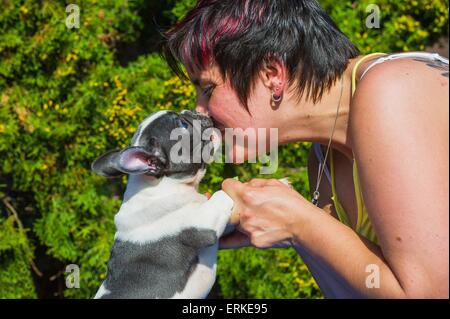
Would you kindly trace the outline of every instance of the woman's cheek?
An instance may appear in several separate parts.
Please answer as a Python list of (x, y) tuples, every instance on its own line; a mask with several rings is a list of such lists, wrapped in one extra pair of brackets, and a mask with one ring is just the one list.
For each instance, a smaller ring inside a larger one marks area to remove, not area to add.
[(255, 130), (254, 128), (240, 129), (241, 128), (236, 129), (228, 128), (223, 133), (223, 143), (225, 143), (225, 147), (226, 157), (228, 163), (236, 163), (234, 164), (243, 163), (244, 161), (248, 161), (251, 163), (256, 163), (258, 158), (257, 145), (257, 140)]
[(244, 108), (240, 103), (236, 95), (233, 91), (223, 87), (217, 87), (214, 91), (210, 99), (209, 104), (209, 110), (210, 114), (216, 121), (221, 123), (226, 128), (247, 127), (248, 124), (246, 114)]
[(238, 145), (237, 143), (233, 143), (231, 147), (226, 147), (225, 150), (225, 159), (226, 163), (241, 164), (245, 163), (244, 162), (249, 160), (248, 151), (247, 147), (243, 145)]
[[(221, 125), (223, 142), (229, 144), (225, 149), (226, 153), (226, 158), (228, 162), (241, 163), (250, 159), (256, 155), (254, 149), (248, 149), (248, 145), (247, 141), (238, 143), (243, 137), (242, 135), (246, 129), (252, 126), (251, 117), (242, 105), (236, 95), (233, 91), (218, 87), (214, 91), (209, 102), (209, 113), (217, 123)], [(226, 136), (226, 131), (230, 134), (228, 143), (225, 138)], [(236, 134), (236, 138), (232, 137)], [(233, 130), (237, 128), (239, 130)]]
[(226, 126), (229, 124), (225, 115), (221, 106), (213, 102), (210, 102), (208, 109), (209, 113), (210, 116), (213, 117), (214, 120), (220, 124), (225, 125), (223, 126), (228, 127), (230, 126)]
[(225, 117), (227, 109), (227, 103), (220, 98), (220, 96), (218, 96), (215, 91), (209, 102), (209, 112), (212, 117), (218, 122), (225, 125), (226, 123), (227, 118)]

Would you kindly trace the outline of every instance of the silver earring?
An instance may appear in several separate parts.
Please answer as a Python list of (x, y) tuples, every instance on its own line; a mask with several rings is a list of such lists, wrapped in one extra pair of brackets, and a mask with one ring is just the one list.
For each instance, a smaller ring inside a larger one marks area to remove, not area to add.
[(282, 98), (282, 95), (277, 96), (276, 94), (275, 96), (275, 92), (272, 92), (272, 100), (274, 103), (278, 103), (281, 102)]

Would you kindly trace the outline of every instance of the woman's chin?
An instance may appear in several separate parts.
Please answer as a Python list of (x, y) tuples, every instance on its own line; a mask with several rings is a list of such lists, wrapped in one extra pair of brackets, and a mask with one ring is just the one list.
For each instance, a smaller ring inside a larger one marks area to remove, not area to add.
[(235, 145), (232, 149), (231, 147), (227, 153), (226, 151), (226, 162), (229, 163), (238, 164), (242, 164), (247, 161), (251, 162), (255, 162), (256, 158), (256, 152), (252, 151), (245, 147), (240, 147)]

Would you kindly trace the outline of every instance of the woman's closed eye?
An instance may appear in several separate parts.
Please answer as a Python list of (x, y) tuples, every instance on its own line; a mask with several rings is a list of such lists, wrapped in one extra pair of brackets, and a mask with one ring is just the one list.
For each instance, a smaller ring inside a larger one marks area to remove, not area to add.
[(200, 89), (202, 90), (203, 95), (209, 98), (210, 98), (214, 90), (215, 86), (214, 85), (210, 85), (205, 88)]

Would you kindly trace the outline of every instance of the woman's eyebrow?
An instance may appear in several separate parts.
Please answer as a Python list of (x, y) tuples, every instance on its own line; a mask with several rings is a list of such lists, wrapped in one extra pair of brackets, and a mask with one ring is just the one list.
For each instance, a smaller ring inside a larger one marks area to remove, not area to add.
[(214, 84), (214, 82), (208, 79), (201, 79), (195, 78), (191, 78), (191, 82), (196, 86), (202, 87), (200, 86), (210, 85)]

